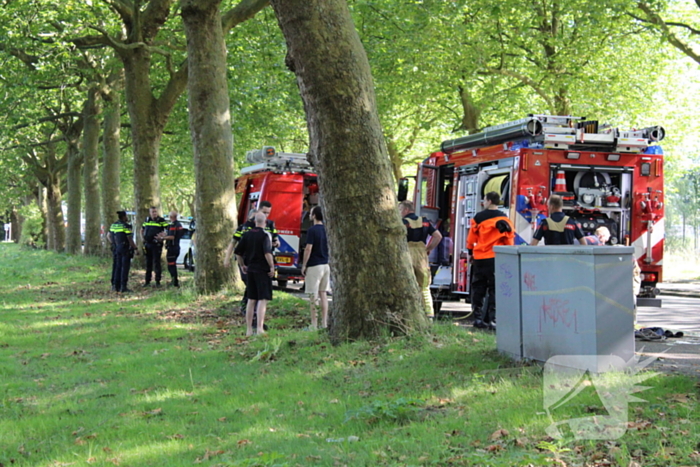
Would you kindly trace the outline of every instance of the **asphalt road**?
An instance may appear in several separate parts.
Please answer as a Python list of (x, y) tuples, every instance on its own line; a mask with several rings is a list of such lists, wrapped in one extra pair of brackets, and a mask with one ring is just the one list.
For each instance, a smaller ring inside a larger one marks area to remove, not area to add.
[(659, 327), (676, 331), (682, 331), (688, 335), (696, 335), (700, 336), (700, 298), (665, 295), (658, 296), (662, 301), (662, 308), (648, 307), (641, 307), (638, 309), (637, 320), (639, 324), (649, 327)]

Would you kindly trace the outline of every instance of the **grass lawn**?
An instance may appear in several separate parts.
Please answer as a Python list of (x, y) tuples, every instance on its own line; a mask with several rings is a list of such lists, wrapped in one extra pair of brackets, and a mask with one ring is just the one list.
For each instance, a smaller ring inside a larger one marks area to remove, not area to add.
[[(684, 377), (657, 375), (643, 383), (650, 388), (636, 395), (647, 402), (630, 402), (628, 431), (614, 441), (551, 439), (545, 429), (553, 422), (543, 409), (543, 375), (539, 366), (519, 366), (496, 354), (494, 336), (450, 324), (436, 324), (430, 336), (407, 339), (388, 337), (380, 342), (359, 342), (333, 347), (322, 332), (301, 332), (308, 323), (306, 303), (292, 296), (277, 292), (269, 308), (270, 333), (263, 337), (245, 338), (241, 319), (233, 313), (240, 298), (230, 293), (196, 298), (186, 272), (183, 290), (140, 288), (141, 274), (129, 281), (136, 293), (121, 297), (109, 292), (107, 261), (25, 249), (6, 243), (0, 244), (0, 466), (314, 466), (609, 466), (700, 465), (698, 382)], [(592, 386), (552, 413), (555, 421), (605, 415), (605, 408)]]

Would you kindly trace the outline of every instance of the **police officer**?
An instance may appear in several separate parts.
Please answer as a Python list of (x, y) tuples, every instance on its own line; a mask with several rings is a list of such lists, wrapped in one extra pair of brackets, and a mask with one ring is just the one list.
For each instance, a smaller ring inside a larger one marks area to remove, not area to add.
[[(406, 227), (408, 244), (410, 255), (415, 276), (422, 294), (422, 301), (426, 315), (430, 318), (434, 318), (432, 299), (429, 288), (431, 280), (428, 258), (428, 254), (439, 244), (442, 239), (441, 233), (435, 229), (427, 218), (417, 216), (414, 212), (414, 206), (411, 201), (405, 200), (399, 204), (399, 208), (403, 223)], [(426, 244), (429, 237), (431, 242)]]
[(123, 293), (130, 292), (127, 286), (129, 270), (132, 256), (138, 253), (133, 238), (133, 232), (132, 227), (127, 221), (127, 215), (125, 211), (117, 211), (118, 221), (111, 225), (108, 235), (108, 239), (112, 245), (113, 256), (112, 285), (114, 291)]
[(161, 262), (163, 245), (161, 233), (165, 231), (169, 224), (164, 218), (158, 215), (158, 211), (156, 207), (152, 206), (149, 212), (150, 216), (146, 218), (143, 224), (141, 233), (144, 244), (146, 259), (146, 271), (144, 287), (150, 286), (153, 271), (155, 271), (155, 282), (156, 286), (160, 286), (162, 271), (162, 266)]
[(185, 233), (182, 225), (177, 219), (178, 215), (177, 211), (171, 211), (169, 215), (170, 223), (166, 231), (160, 234), (161, 238), (166, 241), (166, 258), (168, 270), (172, 279), (171, 285), (175, 287), (179, 287), (177, 268), (176, 262), (180, 252), (180, 240)]

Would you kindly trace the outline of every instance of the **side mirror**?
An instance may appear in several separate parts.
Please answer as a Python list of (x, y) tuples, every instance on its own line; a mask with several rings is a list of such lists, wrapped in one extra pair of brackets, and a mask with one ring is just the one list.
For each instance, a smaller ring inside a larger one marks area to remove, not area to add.
[(399, 202), (403, 201), (407, 199), (408, 191), (408, 179), (406, 178), (401, 178), (398, 182), (398, 189), (397, 198)]

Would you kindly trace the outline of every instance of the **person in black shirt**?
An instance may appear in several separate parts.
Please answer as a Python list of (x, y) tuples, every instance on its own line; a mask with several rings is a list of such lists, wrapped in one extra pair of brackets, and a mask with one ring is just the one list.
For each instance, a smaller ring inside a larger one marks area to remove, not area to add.
[(270, 235), (265, 231), (266, 215), (259, 211), (255, 216), (255, 227), (243, 234), (234, 251), (236, 255), (238, 264), (243, 272), (247, 274), (246, 293), (248, 300), (246, 314), (247, 336), (253, 335), (253, 316), (257, 307), (257, 334), (264, 334), (264, 322), (267, 302), (272, 299), (272, 278), (275, 272)]
[(171, 211), (169, 215), (170, 223), (166, 231), (161, 233), (160, 236), (162, 240), (166, 241), (166, 258), (168, 269), (172, 279), (171, 285), (175, 287), (179, 287), (179, 285), (176, 261), (180, 253), (180, 240), (185, 232), (183, 226), (177, 219), (178, 215), (177, 211)]
[(127, 215), (125, 211), (117, 211), (118, 221), (111, 225), (107, 238), (112, 243), (113, 255), (112, 287), (114, 291), (124, 293), (132, 291), (127, 288), (128, 277), (132, 254), (138, 254), (133, 238), (132, 226), (127, 221)]
[(144, 244), (146, 259), (146, 270), (144, 287), (150, 286), (153, 271), (155, 271), (155, 280), (156, 286), (160, 285), (162, 270), (162, 250), (163, 246), (161, 233), (168, 227), (168, 222), (162, 217), (158, 215), (158, 211), (156, 207), (152, 206), (149, 211), (150, 216), (146, 218), (142, 226), (142, 237)]
[(311, 210), (312, 227), (308, 229), (307, 233), (303, 264), (301, 272), (305, 277), (305, 290), (310, 299), (311, 329), (315, 330), (317, 326), (317, 315), (316, 310), (317, 302), (320, 300), (322, 321), (321, 328), (327, 328), (328, 322), (328, 308), (327, 291), (329, 290), (330, 274), (328, 246), (322, 211), (320, 206), (316, 206)]
[(548, 203), (549, 217), (540, 221), (539, 225), (531, 240), (531, 245), (538, 245), (539, 241), (544, 237), (546, 245), (573, 245), (576, 239), (582, 245), (586, 245), (584, 235), (576, 221), (563, 213), (563, 203), (562, 198), (558, 195), (551, 195)]

